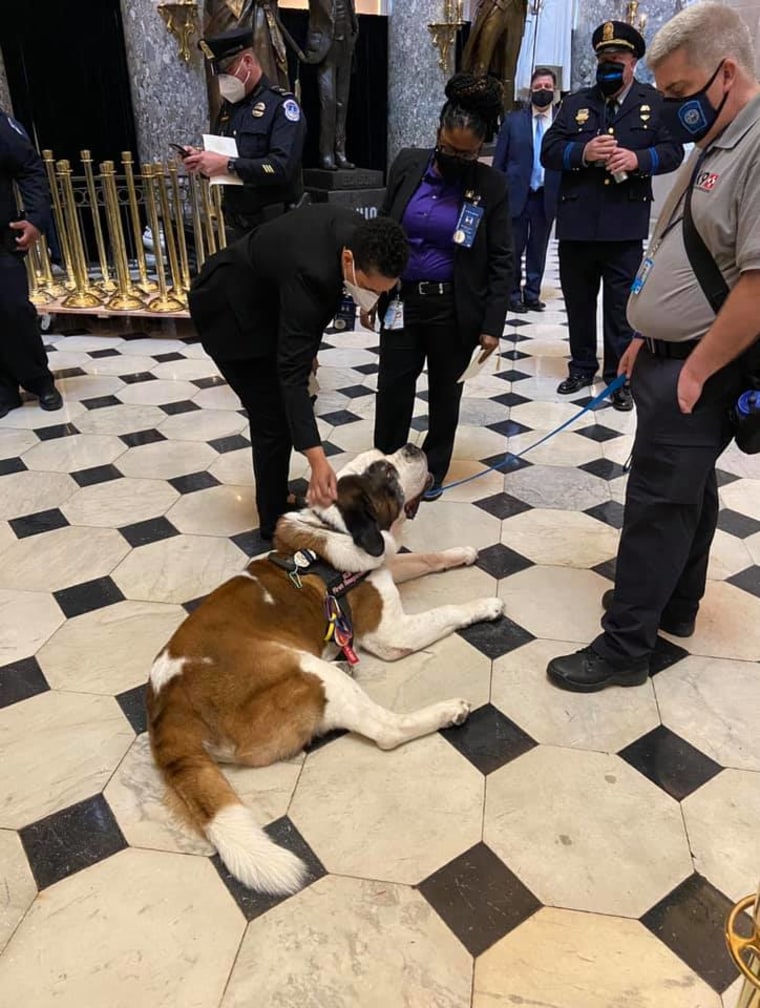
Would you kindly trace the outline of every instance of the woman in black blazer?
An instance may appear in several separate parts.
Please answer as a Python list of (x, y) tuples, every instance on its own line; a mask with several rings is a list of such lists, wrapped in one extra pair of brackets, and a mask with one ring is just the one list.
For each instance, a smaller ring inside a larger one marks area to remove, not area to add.
[(429, 426), (423, 446), (435, 482), (425, 496), (429, 501), (438, 498), (452, 455), (463, 385), (457, 382), (479, 343), (486, 357), (497, 348), (505, 324), (512, 278), (512, 240), (505, 175), (477, 161), (485, 140), (490, 139), (502, 108), (500, 86), (495, 80), (459, 73), (447, 83), (435, 149), (403, 149), (391, 165), (383, 212), (401, 223), (409, 239), (410, 259), (398, 290), (380, 301), (380, 358), (375, 424), (375, 446), (388, 454), (407, 442), (418, 378), (427, 360)]

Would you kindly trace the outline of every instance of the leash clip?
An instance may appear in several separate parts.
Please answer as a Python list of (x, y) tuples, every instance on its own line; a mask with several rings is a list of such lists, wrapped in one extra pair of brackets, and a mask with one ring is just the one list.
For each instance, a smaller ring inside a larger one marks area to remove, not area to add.
[(288, 571), (288, 576), (292, 584), (298, 589), (302, 589), (303, 585), (299, 574), (298, 567), (294, 566), (292, 570)]

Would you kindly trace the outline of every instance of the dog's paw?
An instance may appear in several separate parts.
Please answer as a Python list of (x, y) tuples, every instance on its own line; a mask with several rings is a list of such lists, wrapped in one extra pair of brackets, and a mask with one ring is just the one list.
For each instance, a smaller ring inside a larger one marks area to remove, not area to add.
[(454, 547), (447, 551), (450, 555), (453, 561), (456, 566), (470, 566), (475, 563), (478, 557), (478, 551), (472, 547), (465, 546), (463, 547)]
[(502, 599), (494, 597), (478, 600), (475, 604), (475, 613), (473, 618), (473, 622), (486, 621), (492, 621), (498, 619), (504, 612), (505, 605)]
[(461, 725), (468, 717), (471, 709), (471, 705), (468, 701), (461, 699), (454, 699), (442, 702), (444, 711), (441, 727), (456, 726)]

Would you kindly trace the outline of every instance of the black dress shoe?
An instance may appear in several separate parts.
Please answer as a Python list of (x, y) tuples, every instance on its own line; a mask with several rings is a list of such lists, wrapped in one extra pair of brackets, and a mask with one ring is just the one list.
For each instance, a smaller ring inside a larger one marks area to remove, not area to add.
[(600, 691), (608, 686), (617, 685), (626, 687), (639, 686), (645, 683), (649, 675), (649, 659), (645, 658), (630, 662), (624, 665), (613, 664), (597, 653), (589, 646), (573, 654), (556, 657), (547, 666), (547, 675), (554, 684), (568, 691), (587, 693)]
[(566, 379), (561, 382), (557, 388), (558, 393), (564, 395), (574, 394), (584, 388), (593, 385), (593, 377), (576, 374), (571, 374)]
[[(666, 615), (661, 616), (659, 629), (671, 635), (681, 638), (686, 638), (692, 636), (695, 630), (695, 619), (678, 621), (670, 620)], [(602, 597), (602, 607), (606, 613), (612, 605), (614, 600), (614, 589), (610, 589), (605, 591)]]
[(19, 396), (18, 398), (12, 400), (0, 402), (0, 419), (6, 416), (9, 412), (22, 406), (22, 401)]
[(540, 312), (544, 311), (546, 307), (545, 303), (539, 300), (529, 301), (524, 301), (525, 308), (529, 311), (535, 311)]
[(63, 405), (63, 400), (61, 394), (54, 386), (51, 386), (38, 394), (38, 402), (41, 409), (48, 411), (55, 411), (61, 409)]
[(527, 308), (520, 299), (520, 301), (514, 300), (509, 300), (509, 311), (513, 313), (527, 313)]
[(625, 385), (613, 392), (611, 397), (613, 409), (620, 411), (631, 411), (633, 408), (633, 400), (629, 385)]

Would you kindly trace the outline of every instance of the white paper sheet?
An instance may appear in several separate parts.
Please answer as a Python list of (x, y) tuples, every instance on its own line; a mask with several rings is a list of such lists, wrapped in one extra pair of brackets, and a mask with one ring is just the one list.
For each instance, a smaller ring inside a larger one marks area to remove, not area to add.
[(493, 354), (489, 354), (485, 359), (481, 361), (481, 357), (485, 352), (479, 344), (474, 350), (469, 364), (457, 380), (459, 384), (478, 375), (492, 358)]
[[(221, 154), (229, 159), (236, 159), (239, 155), (235, 138), (204, 134), (202, 138), (205, 151)], [(225, 174), (210, 179), (210, 185), (235, 185), (240, 186), (244, 184), (243, 180), (232, 174)]]

